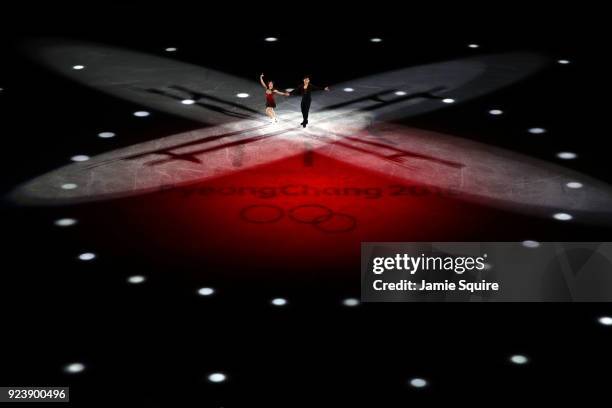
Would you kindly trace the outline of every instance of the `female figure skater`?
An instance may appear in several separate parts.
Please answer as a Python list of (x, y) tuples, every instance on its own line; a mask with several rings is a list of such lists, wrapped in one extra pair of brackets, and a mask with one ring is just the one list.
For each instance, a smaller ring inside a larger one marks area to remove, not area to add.
[(329, 87), (325, 87), (323, 88), (310, 84), (310, 75), (306, 75), (303, 79), (303, 83), (297, 88), (293, 90), (290, 94), (299, 94), (302, 96), (301, 103), (301, 109), (303, 117), (303, 122), (300, 124), (305, 128), (308, 123), (308, 119), (309, 111), (311, 103), (311, 91), (316, 90), (322, 90), (329, 91)]
[(261, 85), (265, 88), (266, 104), (266, 113), (270, 118), (273, 123), (276, 123), (277, 121), (276, 115), (274, 110), (276, 107), (274, 96), (275, 93), (280, 95), (289, 96), (290, 94), (285, 92), (281, 92), (275, 89), (274, 86), (273, 81), (268, 81), (267, 86), (264, 80), (264, 76), (263, 72), (260, 76), (260, 81)]

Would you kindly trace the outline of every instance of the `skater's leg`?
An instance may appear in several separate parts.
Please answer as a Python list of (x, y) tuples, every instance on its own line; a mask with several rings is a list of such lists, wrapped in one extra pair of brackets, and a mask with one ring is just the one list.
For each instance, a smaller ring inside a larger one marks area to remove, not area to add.
[(310, 98), (306, 99), (302, 99), (301, 107), (303, 118), (302, 126), (305, 127), (308, 123), (309, 110), (310, 108), (311, 102)]

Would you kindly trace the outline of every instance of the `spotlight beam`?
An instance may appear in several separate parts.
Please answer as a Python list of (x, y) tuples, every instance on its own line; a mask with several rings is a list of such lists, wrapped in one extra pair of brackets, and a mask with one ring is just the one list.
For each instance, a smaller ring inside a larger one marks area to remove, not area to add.
[[(262, 104), (261, 98), (250, 97), (234, 102), (237, 93), (261, 95), (260, 85), (255, 78), (251, 80), (236, 77), (214, 70), (174, 60), (165, 56), (153, 55), (87, 42), (48, 40), (27, 42), (26, 49), (34, 58), (53, 70), (78, 82), (137, 104), (211, 125), (227, 123), (260, 113)], [(426, 93), (434, 89), (443, 89), (457, 101), (466, 101), (486, 94), (518, 81), (542, 68), (547, 60), (538, 54), (523, 52), (484, 55), (399, 69), (334, 85), (332, 91), (320, 93), (313, 101), (311, 112), (315, 112), (355, 100), (353, 96), (363, 93), (375, 94), (391, 89), (413, 95), (423, 94), (424, 98), (409, 97), (377, 110), (373, 119), (380, 120), (393, 120), (405, 118), (444, 108), (438, 101), (426, 99)], [(207, 110), (187, 109), (165, 93), (175, 96), (174, 90), (206, 106)], [(279, 114), (287, 110), (300, 112), (298, 97), (278, 102)], [(77, 72), (70, 68), (77, 62), (88, 68)], [(353, 88), (353, 93), (336, 91), (344, 88)], [(100, 55), (104, 55), (104, 64), (100, 64)], [(142, 90), (158, 90), (151, 93)]]
[[(18, 188), (12, 195), (16, 201), (32, 204), (67, 203), (105, 199), (142, 193), (172, 186), (181, 186), (303, 153), (305, 143), (309, 150), (377, 172), (410, 181), (440, 187), (460, 194), (462, 198), (511, 209), (549, 215), (551, 209), (590, 214), (609, 214), (612, 207), (612, 189), (607, 185), (565, 168), (459, 138), (383, 123), (382, 119), (407, 117), (441, 108), (447, 94), (464, 101), (513, 83), (539, 68), (543, 59), (527, 52), (485, 56), (402, 69), (351, 81), (334, 87), (355, 89), (355, 93), (329, 92), (318, 94), (311, 117), (316, 126), (302, 130), (290, 126), (299, 117), (295, 103), (279, 104), (279, 116), (285, 120), (275, 130), (262, 125), (254, 98), (243, 98), (240, 103), (233, 101), (237, 93), (254, 95), (261, 92), (254, 81), (247, 81), (214, 71), (153, 56), (89, 44), (48, 44), (34, 48), (46, 64), (79, 81), (128, 100), (218, 126), (163, 138), (97, 156), (84, 163), (75, 163), (42, 176)], [(78, 60), (89, 68), (77, 73), (65, 69), (66, 61)], [(205, 111), (184, 108), (177, 100), (185, 100), (185, 94)], [(106, 56), (104, 66), (97, 65), (95, 57), (103, 50)], [(567, 189), (567, 182), (580, 180), (581, 189)], [(65, 185), (78, 186), (72, 189), (58, 188)]]

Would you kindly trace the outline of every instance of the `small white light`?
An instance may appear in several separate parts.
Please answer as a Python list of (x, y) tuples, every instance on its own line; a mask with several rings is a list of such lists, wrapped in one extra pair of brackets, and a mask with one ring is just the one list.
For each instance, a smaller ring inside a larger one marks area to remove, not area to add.
[(88, 253), (83, 253), (78, 256), (79, 259), (83, 261), (88, 261), (92, 260), (96, 258), (96, 255), (93, 253), (86, 252)]
[(268, 42), (274, 42), (278, 41), (278, 38), (274, 37), (269, 37), (265, 38), (265, 41)]
[(228, 377), (224, 374), (219, 372), (215, 373), (213, 373), (208, 376), (208, 380), (211, 382), (215, 383), (219, 383), (224, 382), (227, 378)]
[(450, 98), (446, 98), (441, 101), (444, 103), (450, 104), (455, 102), (455, 99)]
[(534, 134), (541, 134), (546, 133), (546, 129), (538, 127), (533, 127), (535, 128), (529, 128), (528, 131), (529, 133)]
[(373, 38), (372, 39), (371, 37), (370, 42), (374, 43), (378, 43), (382, 42), (382, 39), (377, 37)]
[(74, 65), (72, 68), (75, 70), (81, 70), (85, 68), (85, 66), (83, 65)]
[(395, 95), (399, 96), (403, 96), (407, 94), (405, 91), (397, 91), (396, 90)]
[(574, 189), (578, 189), (583, 187), (583, 184), (579, 182), (569, 182), (565, 185), (569, 188)]
[(513, 355), (510, 357), (510, 361), (515, 364), (521, 365), (526, 364), (529, 360), (527, 356), (523, 355)]
[(421, 378), (414, 378), (410, 380), (410, 385), (413, 387), (418, 388), (422, 388), (428, 385), (428, 383), (425, 379)]
[(556, 156), (561, 159), (566, 160), (571, 160), (577, 158), (577, 154), (572, 152), (558, 152)]
[(150, 113), (146, 111), (137, 111), (133, 113), (134, 116), (139, 117), (146, 117), (150, 115)]
[(86, 161), (90, 159), (90, 157), (86, 155), (76, 155), (72, 157), (71, 156), (71, 160), (75, 162), (81, 162)]
[(357, 306), (360, 304), (359, 300), (355, 298), (347, 298), (342, 301), (343, 305), (348, 307), (352, 307)]
[(494, 115), (502, 115), (503, 113), (503, 111), (499, 109), (491, 109), (493, 110), (489, 110), (489, 114)]
[(128, 277), (127, 281), (132, 284), (138, 284), (143, 283), (146, 279), (144, 276), (140, 275), (136, 275)]
[(541, 244), (537, 241), (533, 240), (526, 240), (522, 242), (522, 245), (527, 248), (538, 248), (540, 245)]
[(573, 218), (573, 216), (569, 214), (565, 213), (555, 213), (554, 215), (553, 213), (553, 218), (557, 220), (564, 221), (572, 220)]
[(55, 225), (61, 227), (66, 227), (74, 225), (78, 222), (77, 221), (76, 219), (68, 218), (61, 218), (63, 219), (59, 219), (54, 222)]
[(479, 45), (477, 44), (471, 43), (473, 44), (469, 44), (468, 47), (474, 49), (479, 48)]
[(239, 93), (235, 95), (239, 98), (248, 98), (250, 95), (247, 93)]
[(164, 50), (167, 52), (173, 52), (177, 51), (177, 48), (175, 47), (169, 47)]
[(116, 136), (116, 134), (115, 133), (106, 131), (107, 132), (102, 132), (98, 133), (98, 137), (103, 138), (111, 138)]
[(73, 374), (81, 372), (85, 370), (85, 365), (81, 363), (75, 362), (76, 363), (71, 363), (65, 366), (64, 368), (64, 372), (68, 373)]
[(565, 65), (570, 63), (570, 61), (566, 59), (561, 59), (557, 61), (560, 64)]
[(283, 306), (287, 304), (287, 300), (283, 298), (276, 298), (272, 299), (271, 303), (276, 306)]
[(347, 87), (348, 88), (344, 88), (343, 91), (346, 92), (353, 92), (354, 90), (353, 88)]
[(77, 184), (73, 183), (65, 183), (61, 185), (61, 188), (65, 190), (72, 190), (77, 188), (78, 186)]
[(181, 103), (187, 105), (191, 105), (195, 103), (195, 101), (191, 99), (185, 99), (181, 101)]
[(598, 319), (598, 321), (599, 323), (605, 326), (612, 326), (612, 317), (608, 316), (603, 316)]
[(209, 296), (215, 293), (215, 291), (213, 288), (207, 287), (203, 287), (199, 289), (198, 290), (198, 294), (202, 296)]
[(286, 88), (286, 92), (292, 92), (294, 89), (295, 88)]

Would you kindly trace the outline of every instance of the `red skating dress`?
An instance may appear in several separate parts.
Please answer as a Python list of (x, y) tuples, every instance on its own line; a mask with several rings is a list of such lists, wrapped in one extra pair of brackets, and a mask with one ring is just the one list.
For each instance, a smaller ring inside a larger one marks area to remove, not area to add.
[(274, 92), (268, 93), (266, 90), (266, 107), (275, 108), (276, 108), (276, 105), (274, 97)]

